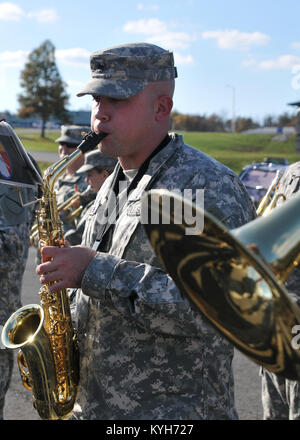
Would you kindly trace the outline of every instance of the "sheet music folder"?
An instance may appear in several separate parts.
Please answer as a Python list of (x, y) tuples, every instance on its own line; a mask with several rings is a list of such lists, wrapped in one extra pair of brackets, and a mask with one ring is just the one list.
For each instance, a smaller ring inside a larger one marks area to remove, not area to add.
[(22, 144), (19, 138), (11, 126), (6, 121), (2, 120), (0, 123), (0, 183), (2, 183), (14, 186), (23, 187), (36, 188), (36, 185), (42, 185), (42, 178)]

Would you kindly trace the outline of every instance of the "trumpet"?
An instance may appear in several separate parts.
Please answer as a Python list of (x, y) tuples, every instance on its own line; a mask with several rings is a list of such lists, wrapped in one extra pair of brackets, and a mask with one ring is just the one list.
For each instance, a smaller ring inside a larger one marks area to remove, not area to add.
[(89, 193), (91, 189), (91, 185), (88, 185), (87, 187), (82, 193), (76, 192), (70, 197), (58, 206), (58, 211), (65, 211), (70, 208), (73, 203), (74, 202), (80, 199), (81, 196), (84, 196), (88, 194)]
[(282, 193), (275, 193), (269, 204), (266, 206), (261, 215), (261, 216), (265, 216), (269, 215), (272, 210), (277, 206), (278, 200), (283, 199), (283, 201), (286, 201), (286, 196)]
[[(85, 196), (89, 193), (91, 189), (91, 185), (88, 185), (86, 189), (81, 193), (76, 192), (70, 197), (59, 205), (58, 206), (58, 212), (70, 210), (71, 211), (67, 217), (66, 218), (67, 222), (71, 222), (81, 214), (83, 207), (81, 206), (72, 209), (71, 206), (75, 201), (79, 200), (81, 196)], [(37, 246), (38, 228), (38, 224), (36, 223), (32, 226), (30, 236), (30, 246), (38, 247)]]
[[(271, 183), (266, 193), (260, 202), (258, 207), (256, 211), (257, 216), (262, 216), (266, 215), (265, 212), (266, 211), (270, 212), (270, 209), (268, 207), (271, 203), (272, 201), (272, 208), (273, 210), (275, 200), (273, 203), (272, 195), (274, 190), (276, 191), (276, 189), (280, 180), (282, 176), (283, 172), (279, 170), (277, 170), (275, 177)], [(275, 204), (276, 206), (277, 201), (277, 199)]]

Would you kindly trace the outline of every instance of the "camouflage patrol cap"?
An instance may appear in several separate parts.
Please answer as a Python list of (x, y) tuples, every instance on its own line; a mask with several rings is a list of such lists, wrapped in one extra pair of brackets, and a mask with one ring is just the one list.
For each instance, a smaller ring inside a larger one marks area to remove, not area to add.
[(144, 43), (134, 43), (116, 46), (103, 50), (95, 52), (90, 56), (90, 63), (92, 79), (87, 83), (81, 92), (76, 95), (80, 97), (87, 94), (104, 96), (119, 99), (125, 99), (135, 95), (145, 88), (149, 82), (172, 80), (177, 77), (177, 71), (174, 62), (173, 53), (152, 44)]
[(97, 151), (92, 151), (86, 154), (85, 155), (84, 161), (84, 165), (80, 167), (77, 171), (78, 172), (86, 172), (96, 167), (104, 169), (110, 172), (112, 171), (115, 166), (117, 162), (117, 159), (112, 157), (107, 156), (101, 153), (100, 151), (96, 150)]
[(83, 139), (83, 133), (87, 133), (90, 132), (91, 128), (87, 126), (69, 125), (62, 125), (61, 128), (61, 136), (54, 141), (56, 142), (63, 143), (67, 143), (79, 145)]

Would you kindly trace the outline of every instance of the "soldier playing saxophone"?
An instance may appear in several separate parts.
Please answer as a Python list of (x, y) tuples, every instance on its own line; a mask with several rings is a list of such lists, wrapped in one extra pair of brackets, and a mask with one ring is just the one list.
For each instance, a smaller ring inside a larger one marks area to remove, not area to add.
[[(93, 98), (91, 123), (94, 131), (108, 134), (97, 146), (102, 153), (119, 159), (119, 163), (98, 192), (92, 212), (87, 221), (81, 245), (60, 249), (49, 246), (43, 249), (44, 263), (36, 267), (42, 283), (57, 282), (50, 287), (54, 291), (61, 288), (80, 288), (76, 295), (76, 316), (79, 341), (81, 371), (79, 393), (74, 413), (76, 419), (236, 419), (232, 369), (233, 347), (220, 336), (205, 319), (195, 312), (184, 298), (157, 259), (141, 223), (141, 195), (150, 188), (183, 189), (205, 189), (204, 207), (230, 228), (237, 227), (253, 219), (255, 215), (254, 206), (237, 176), (230, 170), (208, 156), (184, 143), (182, 136), (176, 133), (168, 134), (173, 99), (174, 81), (177, 75), (172, 53), (157, 46), (145, 43), (131, 43), (95, 52), (91, 57), (92, 78), (79, 95), (90, 94)], [(107, 215), (112, 200), (117, 200), (113, 216)]]

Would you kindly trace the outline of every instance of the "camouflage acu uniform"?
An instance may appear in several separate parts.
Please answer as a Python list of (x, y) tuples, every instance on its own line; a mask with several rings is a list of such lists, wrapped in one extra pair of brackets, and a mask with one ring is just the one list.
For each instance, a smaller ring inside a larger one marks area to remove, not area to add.
[[(262, 383), (262, 392), (263, 418), (267, 420), (273, 419), (281, 420), (285, 419), (300, 420), (300, 382), (288, 380), (263, 369), (261, 369)], [(296, 162), (288, 167), (280, 180), (277, 193), (285, 195), (287, 200), (295, 196), (300, 191), (300, 162)], [(292, 299), (300, 306), (300, 268), (296, 267), (286, 281), (285, 285)], [(279, 206), (284, 203), (281, 197), (276, 205)]]
[[(54, 189), (56, 193), (56, 197), (58, 206), (62, 203), (68, 199), (74, 194), (75, 190), (75, 186), (76, 184), (79, 192), (83, 192), (87, 187), (85, 180), (85, 173), (80, 173), (76, 172), (71, 176), (63, 176), (58, 179), (54, 186)], [(70, 229), (75, 227), (74, 222), (69, 223), (62, 215), (61, 218), (63, 225), (64, 232), (66, 232)]]
[[(64, 238), (73, 246), (81, 244), (82, 240), (82, 236), (84, 231), (86, 218), (88, 217), (90, 210), (91, 210), (94, 203), (93, 199), (82, 211), (80, 217), (76, 223), (75, 227), (74, 229), (70, 229), (64, 234)], [(95, 192), (95, 196), (96, 198), (96, 194)]]
[[(87, 268), (82, 283), (82, 291), (78, 290), (76, 298), (76, 315), (80, 346), (81, 364), (80, 390), (75, 412), (75, 418), (95, 419), (236, 419), (232, 369), (233, 347), (216, 332), (204, 317), (194, 311), (162, 268), (146, 236), (144, 228), (140, 222), (141, 209), (140, 200), (144, 191), (149, 189), (164, 188), (169, 190), (204, 189), (205, 208), (230, 228), (237, 227), (255, 218), (255, 210), (242, 184), (234, 173), (213, 159), (195, 149), (185, 145), (181, 135), (171, 134), (171, 140), (151, 161), (147, 171), (129, 197), (115, 225), (108, 253), (99, 252)], [(96, 236), (103, 227), (108, 194), (115, 172), (105, 182), (98, 194), (92, 210), (86, 222), (83, 244), (92, 247)]]
[[(83, 234), (85, 225), (85, 221), (91, 208), (92, 208), (97, 193), (91, 191), (88, 197), (89, 197), (88, 204), (83, 200), (87, 197), (84, 195), (80, 197), (82, 207), (83, 207), (80, 217), (75, 220), (75, 225), (74, 229), (69, 229), (65, 235), (65, 239), (67, 239), (71, 245), (76, 245), (81, 244)], [(93, 169), (97, 168), (99, 172), (105, 170), (106, 170), (110, 175), (114, 168), (117, 163), (117, 159), (109, 157), (104, 155), (98, 150), (93, 150), (85, 155), (84, 165), (77, 171), (85, 173)]]
[[(200, 314), (196, 313), (161, 266), (148, 240), (141, 220), (141, 197), (145, 190), (163, 188), (176, 191), (186, 189), (205, 189), (205, 208), (231, 228), (239, 226), (256, 216), (253, 204), (236, 175), (221, 164), (195, 149), (185, 145), (181, 136), (174, 133), (170, 140), (150, 161), (147, 169), (130, 193), (106, 243), (105, 252), (100, 251), (90, 263), (82, 279), (81, 290), (77, 290), (74, 318), (77, 322), (81, 359), (80, 363), (81, 373), (78, 401), (75, 408), (75, 418), (92, 419), (237, 419), (234, 401), (232, 367), (233, 347), (224, 340)], [(173, 80), (177, 75), (172, 53), (153, 45), (145, 43), (133, 43), (99, 51), (91, 55), (91, 69), (92, 77), (78, 96), (88, 94), (119, 99), (126, 99), (140, 92), (151, 82)], [(109, 192), (117, 170), (103, 183), (86, 223), (82, 244), (92, 247), (96, 238), (104, 229), (107, 213)]]
[[(12, 313), (16, 311), (21, 305), (21, 293), (22, 279), (28, 255), (30, 230), (33, 220), (33, 214), (34, 204), (23, 209), (19, 204), (19, 200), (17, 192), (11, 187), (0, 183), (0, 282), (1, 286), (0, 305), (0, 325), (3, 326)], [(0, 378), (0, 419), (3, 418), (3, 411), (5, 396), (8, 389), (12, 373), (13, 363), (13, 351), (0, 347)], [(22, 189), (22, 198), (25, 203), (34, 199), (34, 194), (32, 189)]]
[[(62, 175), (56, 182), (54, 186), (54, 190), (56, 191), (56, 196), (57, 204), (59, 205), (68, 199), (74, 194), (75, 190), (75, 185), (77, 185), (79, 192), (83, 192), (87, 187), (85, 180), (85, 174), (77, 170), (72, 176)], [(61, 125), (61, 135), (54, 141), (60, 144), (66, 144), (75, 148), (80, 144), (83, 138), (83, 133), (86, 133), (90, 131), (90, 127), (85, 126), (71, 125)], [(65, 216), (61, 215), (61, 219), (63, 223), (64, 232), (66, 232), (70, 229), (75, 227), (74, 222), (69, 222)], [(86, 204), (92, 200), (90, 199), (86, 201)]]

